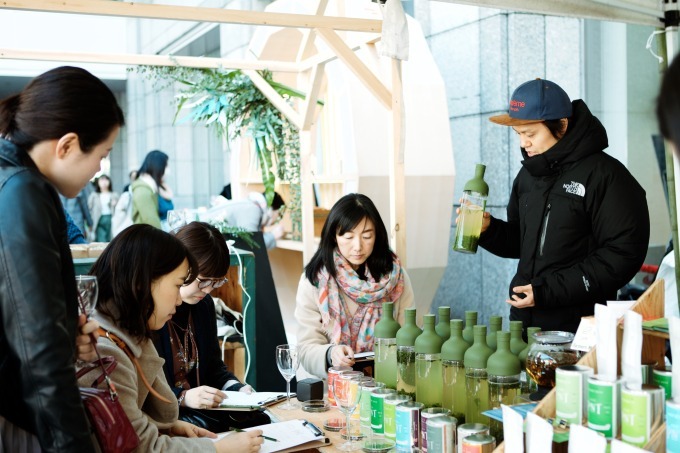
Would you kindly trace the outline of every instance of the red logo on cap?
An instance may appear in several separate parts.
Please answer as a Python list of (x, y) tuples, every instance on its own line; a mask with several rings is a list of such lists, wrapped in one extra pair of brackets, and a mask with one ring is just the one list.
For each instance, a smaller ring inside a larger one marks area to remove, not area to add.
[(518, 112), (517, 111), (522, 108), (525, 107), (525, 102), (521, 101), (511, 100), (510, 103), (510, 110)]

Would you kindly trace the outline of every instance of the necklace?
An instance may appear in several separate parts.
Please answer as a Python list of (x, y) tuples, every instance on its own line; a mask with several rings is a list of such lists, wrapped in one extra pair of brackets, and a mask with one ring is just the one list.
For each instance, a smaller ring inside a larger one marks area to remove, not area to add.
[[(170, 341), (174, 355), (175, 383), (175, 387), (187, 389), (192, 388), (188, 381), (188, 375), (195, 367), (197, 384), (200, 385), (199, 370), (199, 359), (198, 352), (193, 330), (193, 323), (191, 313), (188, 318), (187, 326), (183, 328), (174, 321), (170, 321), (169, 327), (170, 333)], [(181, 340), (178, 331), (183, 332), (183, 337)]]

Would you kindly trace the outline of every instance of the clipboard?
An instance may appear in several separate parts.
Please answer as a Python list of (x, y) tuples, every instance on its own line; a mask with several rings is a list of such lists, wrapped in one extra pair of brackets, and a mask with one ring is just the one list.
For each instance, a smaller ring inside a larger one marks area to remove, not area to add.
[[(250, 394), (246, 394), (241, 392), (225, 391), (227, 397), (220, 406), (216, 408), (212, 408), (212, 410), (245, 411), (251, 411), (260, 410), (264, 408), (278, 403), (287, 399), (286, 393), (272, 392), (254, 392)], [(291, 393), (291, 398), (296, 397), (296, 393)]]
[(262, 444), (260, 453), (284, 453), (323, 447), (331, 445), (331, 441), (326, 437), (324, 432), (311, 422), (301, 419), (290, 420), (246, 429), (248, 431), (256, 429), (262, 429), (263, 435), (278, 439), (278, 442), (266, 441)]

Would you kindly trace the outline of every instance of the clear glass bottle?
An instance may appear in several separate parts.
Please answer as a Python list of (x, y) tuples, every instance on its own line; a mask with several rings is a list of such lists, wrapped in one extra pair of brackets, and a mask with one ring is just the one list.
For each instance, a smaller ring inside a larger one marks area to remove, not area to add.
[[(500, 408), (500, 404), (511, 405), (515, 403), (515, 399), (520, 389), (520, 383), (519, 381), (521, 368), (519, 359), (510, 350), (509, 344), (510, 340), (510, 333), (506, 331), (499, 331), (497, 334), (497, 351), (489, 357), (487, 365), (488, 378), (489, 382), (489, 404), (491, 408)], [(503, 426), (501, 422), (491, 419), (490, 424), (491, 435), (493, 435), (498, 443), (502, 442), (503, 438)]]
[(441, 337), (444, 342), (448, 340), (450, 336), (450, 307), (446, 306), (438, 307), (438, 321), (435, 327), (436, 333)]
[(466, 408), (466, 423), (488, 423), (488, 418), (480, 413), (489, 409), (489, 402), (487, 362), (493, 351), (486, 345), (486, 339), (487, 327), (484, 325), (476, 325), (474, 328), (474, 344), (465, 352), (464, 359), (467, 397)]
[(489, 190), (488, 185), (483, 179), (486, 166), (482, 164), (477, 164), (475, 168), (475, 177), (465, 184), (453, 244), (453, 250), (459, 252), (475, 254), (477, 250), (479, 239), (481, 232), (483, 217)]
[(527, 335), (528, 343), (527, 347), (522, 350), (518, 356), (522, 369), (520, 375), (520, 385), (522, 393), (531, 393), (537, 391), (537, 386), (535, 382), (528, 377), (526, 370), (526, 361), (528, 352), (531, 346), (535, 342), (534, 334), (541, 331), (541, 327), (527, 327)]
[(397, 352), (396, 335), (400, 326), (393, 316), (393, 302), (386, 302), (382, 304), (382, 314), (381, 318), (376, 324), (374, 329), (375, 377), (376, 382), (383, 382), (387, 388), (396, 389), (397, 381)]
[(474, 341), (474, 327), (477, 323), (478, 317), (478, 311), (465, 311), (465, 326), (463, 330), (462, 335), (465, 341), (472, 345)]
[(489, 319), (489, 331), (487, 335), (487, 344), (491, 349), (495, 351), (497, 349), (497, 345), (496, 332), (502, 330), (502, 322), (503, 320), (502, 316), (491, 316)]
[(578, 356), (577, 352), (570, 349), (574, 337), (574, 333), (559, 331), (541, 331), (533, 334), (535, 340), (528, 352), (526, 363), (526, 369), (528, 374), (536, 383), (540, 390), (547, 392), (555, 386), (555, 376), (557, 368), (564, 365), (574, 365), (578, 360)]
[(442, 353), (443, 407), (449, 409), (454, 417), (458, 420), (458, 425), (465, 424), (465, 414), (467, 397), (466, 390), (464, 359), (464, 354), (471, 345), (462, 338), (463, 321), (459, 319), (450, 320), (450, 326), (451, 336), (442, 346)]
[(423, 317), (423, 333), (415, 340), (416, 364), (416, 401), (423, 403), (427, 407), (441, 407), (443, 386), (442, 381), (441, 354), (441, 347), (443, 342), (440, 336), (436, 334), (435, 328), (435, 315), (428, 314)]
[(423, 332), (416, 324), (416, 308), (409, 308), (404, 310), (404, 324), (400, 330), (396, 333), (397, 353), (397, 393), (407, 395), (415, 401), (416, 394), (415, 339)]

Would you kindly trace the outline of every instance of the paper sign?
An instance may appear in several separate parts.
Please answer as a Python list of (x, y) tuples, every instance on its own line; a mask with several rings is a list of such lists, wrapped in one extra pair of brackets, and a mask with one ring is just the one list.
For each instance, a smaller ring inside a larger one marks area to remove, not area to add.
[(580, 425), (571, 424), (570, 427), (569, 443), (568, 448), (568, 453), (582, 453), (586, 452), (591, 453), (606, 453), (607, 442), (604, 436), (597, 432)]
[(521, 414), (506, 405), (501, 404), (501, 407), (503, 415), (503, 428), (505, 447), (505, 451), (508, 453), (524, 453), (523, 426), (523, 418)]
[(527, 413), (527, 433), (526, 437), (527, 453), (543, 453), (552, 451), (553, 432), (553, 428), (551, 424), (539, 416), (533, 413)]
[(607, 301), (607, 306), (613, 310), (614, 316), (617, 320), (624, 316), (625, 312), (631, 309), (631, 308), (637, 300), (626, 301), (622, 301), (616, 300), (614, 301)]
[(610, 453), (639, 453), (647, 451), (624, 442), (616, 439), (612, 439), (611, 444)]
[(578, 328), (571, 346), (571, 349), (585, 352), (589, 352), (596, 343), (596, 324), (594, 316), (582, 318)]

